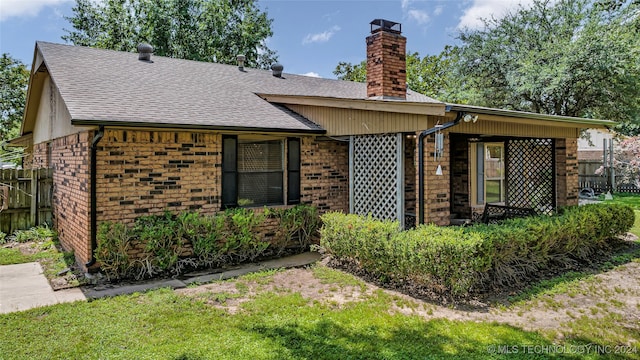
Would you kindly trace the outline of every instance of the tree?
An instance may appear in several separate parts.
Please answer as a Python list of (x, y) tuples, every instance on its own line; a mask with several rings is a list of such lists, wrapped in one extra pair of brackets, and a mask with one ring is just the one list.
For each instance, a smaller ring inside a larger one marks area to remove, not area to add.
[(8, 53), (3, 53), (0, 59), (0, 142), (9, 140), (19, 135), (20, 125), (22, 120), (26, 99), (26, 94), (29, 77), (29, 72), (24, 64), (20, 61), (11, 57)]
[[(615, 170), (617, 186), (624, 185), (633, 185), (640, 190), (640, 136), (636, 137), (631, 137), (621, 140), (615, 147), (613, 161), (613, 166)], [(596, 170), (596, 174), (601, 175), (605, 174), (605, 167), (603, 166)]]
[[(418, 52), (409, 52), (406, 57), (407, 84), (411, 90), (436, 98), (442, 101), (462, 103), (469, 102), (470, 97), (464, 89), (462, 80), (458, 75), (456, 67), (459, 57), (459, 48), (451, 46), (446, 46), (444, 50), (438, 55), (428, 55), (421, 58)], [(356, 65), (346, 62), (340, 62), (336, 67), (333, 72), (339, 79), (360, 82), (366, 82), (366, 60)]]
[(236, 55), (245, 54), (247, 66), (266, 68), (278, 59), (275, 52), (266, 47), (265, 40), (273, 34), (271, 27), (272, 20), (257, 8), (255, 0), (107, 0), (101, 3), (90, 0), (76, 0), (76, 4), (73, 8), (74, 15), (66, 18), (74, 28), (61, 38), (76, 45), (124, 51), (133, 51), (139, 43), (145, 42), (154, 46), (154, 53), (158, 55), (185, 59), (232, 64), (236, 62)]
[(599, 117), (618, 120), (623, 124), (620, 129), (628, 133), (640, 130), (640, 25), (640, 2), (619, 0), (592, 1), (588, 0), (534, 0), (532, 7), (527, 9), (522, 7), (500, 19), (484, 19), (484, 28), (480, 30), (464, 30), (458, 35), (461, 41), (459, 70), (471, 92), (477, 94), (477, 105), (557, 115), (580, 117)]

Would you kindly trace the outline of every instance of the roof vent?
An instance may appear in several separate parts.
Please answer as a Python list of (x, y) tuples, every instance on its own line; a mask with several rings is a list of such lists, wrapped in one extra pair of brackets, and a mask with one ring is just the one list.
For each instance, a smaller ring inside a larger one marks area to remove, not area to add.
[(238, 68), (240, 71), (244, 71), (244, 64), (246, 59), (245, 55), (237, 55), (236, 60), (237, 58)]
[(150, 62), (151, 60), (151, 53), (153, 53), (153, 48), (150, 44), (146, 43), (142, 43), (137, 46), (137, 50), (139, 54), (139, 60), (141, 61), (145, 61)]
[(271, 65), (272, 73), (273, 76), (280, 78), (282, 77), (283, 67), (284, 66), (278, 63), (275, 63)]

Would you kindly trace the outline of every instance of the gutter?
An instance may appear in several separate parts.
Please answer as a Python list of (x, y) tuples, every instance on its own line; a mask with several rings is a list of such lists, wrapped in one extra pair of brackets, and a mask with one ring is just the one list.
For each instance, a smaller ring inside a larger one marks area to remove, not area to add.
[(447, 129), (456, 125), (460, 122), (465, 113), (461, 111), (458, 111), (456, 117), (453, 121), (441, 125), (437, 125), (432, 128), (423, 131), (419, 134), (418, 139), (418, 177), (419, 175), (418, 184), (418, 201), (419, 217), (416, 225), (424, 223), (424, 138), (429, 135), (441, 130)]
[(580, 118), (567, 116), (543, 114), (511, 110), (496, 109), (477, 106), (454, 104), (447, 104), (447, 109), (455, 111), (470, 112), (477, 114), (492, 115), (497, 116), (521, 118), (536, 120), (561, 122), (579, 125), (585, 125), (582, 127), (595, 126), (603, 126), (607, 127), (616, 125), (616, 122), (609, 120), (598, 119)]
[(84, 265), (88, 268), (92, 266), (96, 263), (95, 252), (97, 245), (97, 216), (96, 212), (97, 206), (96, 202), (97, 194), (96, 184), (97, 180), (96, 170), (97, 166), (96, 162), (97, 156), (97, 145), (104, 135), (104, 125), (100, 125), (98, 131), (95, 135), (91, 143), (90, 152), (91, 161), (90, 172), (90, 201), (91, 213), (90, 222), (91, 244), (91, 259)]

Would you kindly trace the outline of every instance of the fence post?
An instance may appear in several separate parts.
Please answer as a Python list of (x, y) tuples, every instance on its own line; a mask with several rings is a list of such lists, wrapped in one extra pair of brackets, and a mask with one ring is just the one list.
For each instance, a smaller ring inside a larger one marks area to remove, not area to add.
[(30, 222), (32, 227), (37, 226), (38, 198), (38, 191), (37, 193), (38, 185), (38, 174), (37, 170), (33, 169), (31, 171), (31, 197), (30, 218)]

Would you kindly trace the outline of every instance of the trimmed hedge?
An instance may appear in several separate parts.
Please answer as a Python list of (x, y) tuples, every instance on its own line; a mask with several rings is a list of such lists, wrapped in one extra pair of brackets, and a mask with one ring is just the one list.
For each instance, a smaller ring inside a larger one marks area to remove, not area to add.
[(597, 251), (607, 247), (610, 239), (629, 230), (634, 222), (634, 211), (627, 206), (597, 204), (564, 209), (556, 216), (542, 216), (509, 220), (497, 225), (478, 225), (466, 228), (442, 227), (423, 225), (409, 231), (400, 231), (398, 222), (381, 221), (368, 217), (333, 212), (322, 215), (321, 246), (338, 260), (355, 262), (359, 267), (385, 282), (410, 282), (415, 285), (428, 287), (437, 292), (461, 296), (480, 287), (511, 284), (527, 280), (543, 269), (577, 260), (586, 261)]

